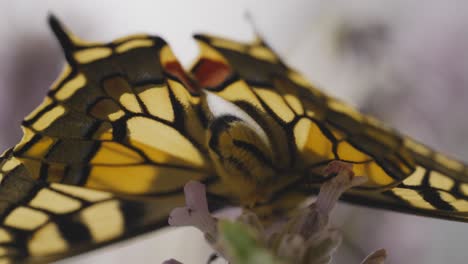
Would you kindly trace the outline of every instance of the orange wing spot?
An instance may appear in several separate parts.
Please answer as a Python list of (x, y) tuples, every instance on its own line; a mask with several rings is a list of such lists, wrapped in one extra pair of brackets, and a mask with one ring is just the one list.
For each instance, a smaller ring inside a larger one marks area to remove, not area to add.
[(215, 61), (210, 59), (202, 58), (196, 67), (193, 72), (198, 82), (201, 87), (215, 87), (221, 84), (232, 74), (232, 70), (226, 63)]
[(187, 74), (181, 65), (178, 61), (171, 61), (164, 64), (164, 68), (167, 72), (171, 74), (180, 80), (184, 85), (192, 94), (199, 94), (201, 89)]

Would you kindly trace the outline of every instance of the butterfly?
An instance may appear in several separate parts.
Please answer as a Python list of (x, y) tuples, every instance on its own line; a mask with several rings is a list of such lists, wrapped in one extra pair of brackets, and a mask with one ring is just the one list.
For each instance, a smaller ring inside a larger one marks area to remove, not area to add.
[(261, 38), (247, 44), (207, 35), (195, 35), (200, 48), (200, 56), (188, 73), (184, 70), (166, 42), (157, 36), (133, 35), (104, 44), (85, 42), (66, 30), (52, 15), (48, 20), (64, 51), (66, 65), (44, 100), (22, 123), (23, 138), (16, 146), (4, 152), (0, 160), (0, 259), (3, 263), (22, 262), (43, 263), (71, 256), (166, 226), (169, 211), (184, 204), (183, 187), (188, 180), (196, 180), (206, 184), (211, 210), (235, 204), (250, 207), (266, 217), (285, 213), (316, 191), (327, 178), (320, 173), (329, 163), (336, 160), (352, 163), (355, 174), (368, 176), (368, 182), (345, 193), (343, 200), (361, 205), (459, 221), (468, 221), (468, 168), (462, 163), (437, 152), (322, 92), (285, 64)]

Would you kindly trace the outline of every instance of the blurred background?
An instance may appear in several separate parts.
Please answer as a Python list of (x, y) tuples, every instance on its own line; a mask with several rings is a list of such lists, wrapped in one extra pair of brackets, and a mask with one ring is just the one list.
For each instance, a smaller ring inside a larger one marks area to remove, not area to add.
[[(17, 143), (21, 136), (20, 123), (23, 117), (39, 104), (52, 82), (58, 75), (64, 60), (59, 46), (46, 23), (47, 14), (52, 12), (80, 37), (95, 41), (108, 41), (128, 34), (142, 32), (160, 35), (168, 41), (183, 64), (188, 66), (197, 55), (197, 48), (190, 36), (195, 32), (204, 32), (247, 41), (254, 36), (252, 27), (245, 18), (245, 13), (249, 12), (259, 32), (287, 63), (305, 74), (307, 78), (327, 92), (352, 104), (365, 112), (376, 116), (404, 132), (436, 149), (468, 161), (468, 23), (468, 2), (452, 0), (446, 1), (428, 0), (424, 1), (320, 0), (280, 1), (160, 1), (14, 1), (0, 0), (0, 121), (0, 145), (3, 150)], [(344, 232), (344, 244), (338, 251), (333, 263), (358, 263), (370, 252), (379, 248), (387, 249), (389, 256), (387, 263), (466, 263), (468, 230), (468, 224), (458, 223), (340, 204), (332, 217), (332, 223)], [(159, 263), (164, 259), (175, 258), (187, 264), (205, 263), (211, 252), (197, 230), (185, 228), (152, 233), (60, 263)]]

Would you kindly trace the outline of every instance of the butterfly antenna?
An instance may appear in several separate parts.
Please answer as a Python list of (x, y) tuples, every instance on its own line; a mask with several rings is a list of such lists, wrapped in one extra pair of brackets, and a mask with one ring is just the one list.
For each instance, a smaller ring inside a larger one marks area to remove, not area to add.
[(244, 16), (245, 18), (250, 25), (254, 32), (255, 36), (255, 40), (256, 42), (263, 43), (263, 39), (260, 33), (259, 32), (258, 28), (252, 15), (250, 11), (246, 10)]

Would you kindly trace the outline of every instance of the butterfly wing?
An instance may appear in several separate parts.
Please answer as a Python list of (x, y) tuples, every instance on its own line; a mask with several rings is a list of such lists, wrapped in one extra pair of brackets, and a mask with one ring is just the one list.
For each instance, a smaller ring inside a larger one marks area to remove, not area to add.
[[(356, 189), (345, 195), (345, 199), (349, 201), (374, 207), (401, 211), (409, 213), (454, 220), (463, 221), (468, 221), (468, 178), (465, 165), (458, 161), (447, 157), (440, 153), (431, 150), (425, 146), (410, 139), (406, 139), (407, 146), (415, 160), (417, 166), (414, 172), (408, 177), (393, 188), (387, 190), (370, 192), (366, 190)], [(367, 199), (370, 195), (373, 199)]]
[(0, 184), (0, 260), (4, 263), (16, 263), (20, 262), (35, 263), (46, 263), (93, 249), (167, 225), (167, 214), (176, 206), (183, 204), (183, 195), (178, 193), (166, 194), (144, 198), (132, 196), (125, 197), (107, 192), (58, 183), (50, 183), (40, 180), (33, 179), (25, 166), (8, 151), (0, 160), (0, 173), (2, 177)]
[(1, 159), (0, 205), (0, 259), (10, 262), (47, 262), (76, 254), (167, 225), (167, 221), (170, 210), (183, 204), (183, 186), (190, 178), (210, 184), (213, 178), (211, 165), (207, 159), (204, 147), (205, 126), (200, 109), (198, 92), (192, 85), (166, 43), (161, 38), (144, 35), (135, 35), (105, 44), (84, 42), (66, 31), (52, 16), (50, 23), (64, 50), (66, 63), (63, 73), (53, 85), (43, 103), (23, 121), (23, 139)]
[(78, 185), (119, 193), (142, 195), (166, 193), (180, 191), (185, 182), (191, 179), (207, 181), (213, 173), (204, 148), (205, 129), (198, 103), (199, 97), (183, 73), (182, 69), (166, 43), (161, 38), (144, 35), (132, 36), (109, 43), (85, 43), (63, 29), (55, 19), (51, 17), (51, 25), (64, 49), (67, 64), (63, 73), (52, 87), (43, 103), (23, 121), (24, 138), (14, 149), (13, 155), (25, 165), (35, 179)]
[[(286, 66), (277, 55), (260, 39), (248, 45), (225, 39), (198, 34), (197, 38), (201, 51), (201, 56), (192, 71), (203, 87), (234, 103), (261, 121), (263, 116), (269, 116), (270, 122), (260, 122), (277, 146), (276, 152), (283, 156), (284, 167), (292, 167), (304, 171), (304, 178), (293, 189), (310, 193), (317, 185), (312, 183), (322, 180), (320, 172), (331, 160), (340, 160), (353, 163), (355, 174), (368, 176), (368, 184), (352, 190), (344, 196), (345, 200), (368, 206), (375, 206), (429, 216), (468, 221), (468, 169), (464, 164), (434, 151), (397, 132), (371, 117), (362, 114), (346, 104), (321, 92), (304, 79), (300, 74)], [(282, 145), (280, 137), (289, 139)], [(284, 135), (277, 135), (278, 128)]]

